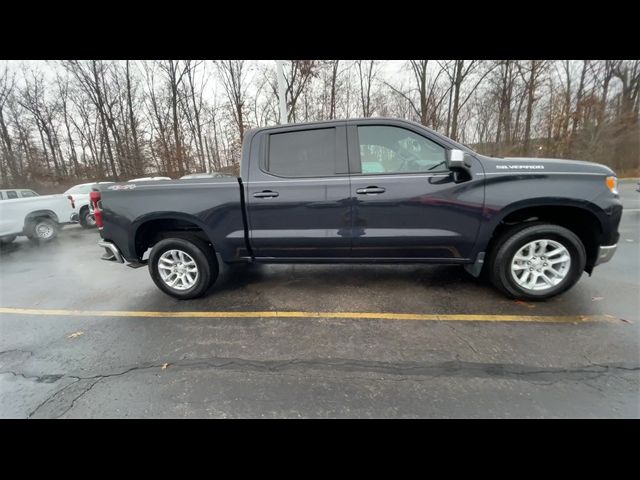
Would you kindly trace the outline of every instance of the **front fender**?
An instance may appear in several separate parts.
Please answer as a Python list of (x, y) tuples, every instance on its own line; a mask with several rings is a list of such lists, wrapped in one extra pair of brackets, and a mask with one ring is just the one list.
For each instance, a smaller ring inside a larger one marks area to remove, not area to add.
[(599, 223), (602, 232), (606, 232), (610, 227), (609, 214), (601, 207), (591, 201), (557, 196), (558, 197), (537, 197), (514, 201), (500, 208), (485, 205), (483, 212), (483, 218), (478, 236), (478, 241), (475, 247), (472, 258), (476, 258), (477, 254), (481, 252), (485, 252), (495, 230), (507, 216), (515, 212), (526, 209), (539, 207), (569, 207), (576, 208), (587, 211), (595, 216)]

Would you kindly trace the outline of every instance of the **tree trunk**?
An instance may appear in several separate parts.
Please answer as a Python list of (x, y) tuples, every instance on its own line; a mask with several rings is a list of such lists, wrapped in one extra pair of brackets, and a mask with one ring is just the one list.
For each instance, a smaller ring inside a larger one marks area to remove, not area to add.
[(127, 102), (129, 117), (133, 142), (133, 153), (135, 174), (140, 176), (143, 172), (143, 161), (139, 144), (137, 122), (134, 114), (131, 90), (131, 81), (129, 63), (129, 59), (126, 62), (126, 68)]

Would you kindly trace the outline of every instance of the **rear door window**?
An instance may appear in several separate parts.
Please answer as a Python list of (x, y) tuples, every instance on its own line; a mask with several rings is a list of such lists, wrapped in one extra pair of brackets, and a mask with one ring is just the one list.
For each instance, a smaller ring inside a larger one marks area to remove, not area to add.
[(269, 139), (269, 148), (265, 167), (268, 172), (281, 177), (317, 177), (334, 176), (339, 170), (337, 164), (336, 128), (325, 128), (321, 129), (304, 130), (282, 133), (270, 134)]
[(18, 197), (17, 192), (15, 191), (7, 191), (6, 194), (8, 199), (17, 199)]

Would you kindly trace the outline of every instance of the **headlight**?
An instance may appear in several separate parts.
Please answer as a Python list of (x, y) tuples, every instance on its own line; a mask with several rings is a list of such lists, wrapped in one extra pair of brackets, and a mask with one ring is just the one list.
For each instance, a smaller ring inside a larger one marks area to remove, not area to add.
[(618, 193), (618, 184), (617, 177), (615, 176), (609, 176), (605, 178), (605, 183), (607, 187), (613, 194), (617, 195)]

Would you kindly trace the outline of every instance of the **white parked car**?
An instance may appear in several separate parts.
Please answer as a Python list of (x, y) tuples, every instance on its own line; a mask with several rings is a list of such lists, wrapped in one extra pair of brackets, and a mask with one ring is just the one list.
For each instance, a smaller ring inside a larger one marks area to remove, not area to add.
[(87, 183), (76, 185), (67, 190), (63, 195), (71, 196), (79, 215), (79, 219), (80, 223), (83, 228), (94, 228), (96, 225), (90, 205), (89, 194), (94, 186), (105, 184), (110, 184), (115, 182), (95, 182), (91, 183)]
[(15, 192), (30, 191), (21, 189), (19, 190), (1, 190), (3, 201), (0, 201), (0, 244), (5, 244), (14, 241), (17, 236), (26, 235), (31, 241), (46, 242), (55, 238), (60, 227), (65, 224), (78, 222), (78, 215), (72, 201), (66, 196), (61, 194), (40, 196), (36, 194), (15, 198), (10, 195), (6, 196), (6, 192)]

